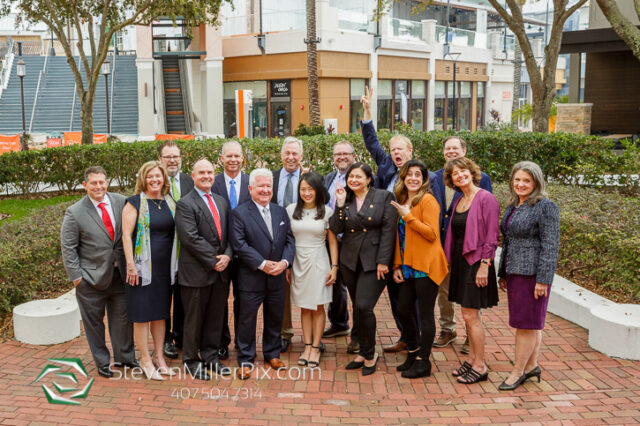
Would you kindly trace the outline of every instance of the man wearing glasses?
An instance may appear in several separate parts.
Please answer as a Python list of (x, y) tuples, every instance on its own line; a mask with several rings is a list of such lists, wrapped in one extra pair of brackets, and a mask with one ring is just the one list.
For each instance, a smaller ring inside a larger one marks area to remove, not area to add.
[[(348, 299), (347, 290), (339, 271), (335, 284), (333, 286), (333, 294), (332, 301), (329, 307), (328, 316), (331, 326), (324, 331), (323, 337), (328, 338), (348, 335), (351, 330), (351, 337), (350, 342), (347, 348), (347, 353), (357, 353), (359, 349), (358, 337), (355, 329), (350, 330), (349, 325), (349, 316), (347, 307)], [(335, 144), (333, 150), (333, 159), (335, 170), (328, 174), (324, 180), (324, 185), (327, 189), (330, 195), (329, 207), (335, 208), (335, 192), (338, 184), (345, 188), (345, 175), (350, 166), (355, 162), (356, 158), (353, 146), (350, 142), (343, 140)]]
[[(194, 183), (192, 177), (181, 172), (181, 151), (179, 146), (173, 141), (167, 141), (158, 147), (158, 160), (163, 163), (167, 170), (170, 182), (170, 192), (175, 201), (177, 202), (194, 188)], [(167, 318), (165, 332), (164, 355), (169, 358), (174, 359), (178, 358), (178, 353), (177, 349), (182, 347), (184, 312), (180, 295), (180, 286), (177, 282), (172, 286), (173, 306), (172, 318)]]

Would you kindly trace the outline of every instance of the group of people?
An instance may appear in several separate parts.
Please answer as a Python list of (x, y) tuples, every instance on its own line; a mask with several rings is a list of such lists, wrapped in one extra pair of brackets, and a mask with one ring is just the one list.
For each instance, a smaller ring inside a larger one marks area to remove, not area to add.
[[(229, 326), (228, 295), (233, 288), (233, 338), (241, 379), (250, 378), (256, 358), (257, 311), (263, 307), (262, 351), (265, 363), (275, 369), (286, 368), (279, 355), (289, 349), (294, 332), (291, 322), (292, 305), (300, 308), (303, 349), (296, 364), (311, 368), (319, 367), (324, 346), (321, 339), (350, 334), (347, 351), (356, 355), (344, 368), (374, 374), (379, 355), (375, 350), (376, 320), (374, 309), (385, 287), (388, 291), (392, 312), (401, 337), (384, 352), (407, 352), (405, 361), (396, 367), (404, 378), (417, 378), (431, 375), (430, 348), (447, 346), (457, 338), (454, 303), (460, 304), (466, 330), (467, 359), (452, 373), (460, 383), (471, 384), (488, 379), (488, 369), (484, 359), (485, 334), (480, 310), (498, 305), (498, 284), (509, 296), (509, 324), (516, 329), (514, 368), (499, 388), (509, 390), (542, 373), (537, 362), (549, 293), (558, 257), (559, 217), (558, 207), (547, 197), (543, 173), (537, 164), (526, 161), (514, 165), (509, 184), (510, 198), (500, 223), (500, 209), (488, 178), (466, 154), (466, 141), (454, 135), (443, 140), (444, 168), (432, 173), (413, 153), (411, 141), (403, 135), (392, 136), (387, 153), (378, 141), (370, 116), (370, 90), (362, 98), (364, 113), (362, 128), (365, 144), (377, 166), (376, 175), (368, 164), (357, 161), (353, 145), (343, 140), (333, 146), (334, 171), (325, 176), (302, 168), (303, 146), (298, 138), (286, 137), (281, 148), (282, 169), (255, 169), (248, 175), (242, 172), (244, 158), (241, 143), (232, 140), (223, 144), (220, 158), (224, 171), (216, 176), (214, 166), (207, 158), (196, 161), (190, 176), (181, 172), (181, 150), (170, 140), (159, 147), (158, 158), (141, 166), (132, 198), (109, 192), (106, 171), (97, 165), (86, 170), (83, 183), (88, 195), (67, 209), (61, 232), (63, 259), (69, 278), (73, 281), (88, 342), (100, 375), (111, 378), (113, 366), (141, 367), (148, 379), (163, 380), (170, 371), (165, 358), (177, 358), (181, 347), (183, 366), (195, 377), (207, 381), (213, 373), (223, 375), (232, 373), (221, 361), (228, 359), (232, 336)], [(113, 349), (113, 365), (105, 341), (105, 310)], [(498, 267), (493, 264), (501, 230), (503, 246)], [(438, 299), (441, 334), (436, 338), (435, 304)], [(349, 327), (348, 298), (352, 303), (353, 325)], [(152, 333), (153, 351), (148, 346), (148, 333)], [(134, 342), (140, 353), (140, 361), (135, 360)], [(326, 304), (330, 326), (325, 330)]]

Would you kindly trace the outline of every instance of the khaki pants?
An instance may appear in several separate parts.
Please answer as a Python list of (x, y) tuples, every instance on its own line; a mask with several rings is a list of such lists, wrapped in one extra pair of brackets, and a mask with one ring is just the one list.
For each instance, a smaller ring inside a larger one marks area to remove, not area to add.
[(440, 312), (439, 322), (441, 331), (456, 332), (456, 324), (454, 304), (448, 300), (450, 278), (450, 274), (448, 274), (440, 285), (438, 293), (438, 299), (437, 299)]

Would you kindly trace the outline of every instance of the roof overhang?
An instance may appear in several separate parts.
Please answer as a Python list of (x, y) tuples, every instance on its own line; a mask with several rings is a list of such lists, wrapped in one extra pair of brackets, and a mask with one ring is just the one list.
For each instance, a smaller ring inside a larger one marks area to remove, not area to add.
[(591, 29), (576, 31), (569, 31), (563, 32), (560, 51), (560, 54), (566, 54), (588, 52), (603, 52), (626, 51), (630, 50), (628, 46), (618, 35), (612, 28), (604, 28), (602, 29)]

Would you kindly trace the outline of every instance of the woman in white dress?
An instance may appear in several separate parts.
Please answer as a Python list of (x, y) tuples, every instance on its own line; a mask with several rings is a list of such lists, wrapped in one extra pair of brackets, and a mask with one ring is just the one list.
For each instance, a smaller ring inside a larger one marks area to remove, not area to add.
[[(310, 172), (302, 175), (299, 182), (299, 195), (297, 203), (288, 206), (287, 211), (291, 220), (291, 229), (295, 239), (296, 254), (292, 268), (287, 270), (287, 281), (290, 285), (291, 303), (301, 308), (301, 319), (305, 348), (298, 361), (300, 366), (318, 367), (320, 358), (320, 344), (325, 324), (325, 312), (324, 305), (332, 301), (332, 286), (336, 279), (338, 268), (338, 243), (336, 235), (329, 230), (328, 221), (334, 211), (327, 206), (329, 195), (323, 184), (322, 176), (316, 172)], [(328, 237), (330, 258), (325, 245)]]

